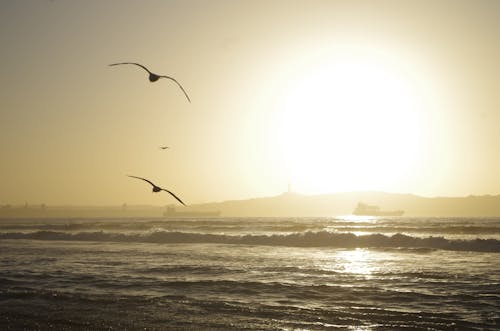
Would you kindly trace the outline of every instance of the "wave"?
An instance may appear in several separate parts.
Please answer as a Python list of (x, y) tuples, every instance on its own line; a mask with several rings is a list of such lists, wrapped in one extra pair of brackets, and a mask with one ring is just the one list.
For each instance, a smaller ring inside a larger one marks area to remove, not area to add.
[(370, 221), (352, 221), (340, 219), (320, 218), (284, 218), (259, 218), (251, 219), (251, 222), (244, 222), (240, 219), (228, 218), (203, 220), (199, 219), (145, 219), (100, 219), (96, 220), (84, 219), (58, 220), (54, 219), (44, 220), (35, 219), (29, 220), (0, 222), (0, 232), (52, 231), (57, 232), (90, 232), (95, 231), (118, 232), (133, 231), (138, 233), (150, 231), (190, 232), (219, 233), (247, 234), (254, 233), (290, 233), (327, 231), (341, 233), (360, 232), (368, 234), (388, 234), (403, 233), (411, 235), (415, 234), (439, 236), (454, 235), (483, 235), (496, 236), (500, 235), (500, 218), (476, 219), (465, 219), (451, 220), (443, 218), (429, 218), (384, 220)]
[(399, 232), (412, 233), (445, 234), (500, 234), (500, 227), (494, 226), (448, 226), (424, 227), (402, 226), (346, 226), (340, 227), (331, 227), (338, 231), (343, 231), (350, 232), (348, 231), (368, 232), (375, 233), (373, 232), (386, 233), (388, 232), (393, 233)]
[(289, 234), (257, 235), (232, 235), (161, 231), (149, 232), (141, 234), (129, 234), (110, 232), (86, 232), (72, 233), (52, 231), (36, 231), (38, 232), (24, 233), (18, 232), (0, 233), (0, 239), (24, 239), (47, 240), (82, 241), (113, 242), (169, 243), (203, 243), (249, 245), (283, 246), (298, 247), (321, 247), (354, 248), (426, 248), (459, 251), (492, 252), (500, 252), (500, 241), (495, 239), (474, 239), (470, 240), (448, 239), (441, 237), (433, 237), (421, 238), (400, 234), (390, 236), (381, 234), (357, 235), (350, 233), (333, 233), (326, 231), (293, 233)]

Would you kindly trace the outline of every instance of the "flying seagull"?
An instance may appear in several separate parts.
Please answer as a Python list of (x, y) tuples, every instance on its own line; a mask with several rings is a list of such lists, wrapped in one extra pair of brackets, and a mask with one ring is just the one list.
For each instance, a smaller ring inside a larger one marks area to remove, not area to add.
[(169, 76), (163, 75), (159, 75), (151, 72), (149, 69), (142, 65), (138, 63), (126, 62), (122, 62), (124, 63), (119, 63), (109, 64), (109, 66), (112, 66), (129, 64), (138, 66), (142, 68), (149, 73), (149, 81), (151, 82), (155, 82), (161, 78), (166, 78), (171, 80), (176, 83), (183, 92), (185, 95), (188, 101), (191, 102), (191, 101), (188, 95), (184, 89), (178, 81), (174, 78)]
[(156, 192), (165, 191), (171, 195), (178, 201), (183, 205), (185, 206), (185, 203), (172, 192), (168, 190), (162, 188), (156, 185), (150, 181), (144, 178), (128, 175), (130, 177), (140, 179), (147, 182), (153, 186), (152, 191), (152, 192)]
[(170, 148), (167, 146), (160, 146), (160, 149), (164, 150)]

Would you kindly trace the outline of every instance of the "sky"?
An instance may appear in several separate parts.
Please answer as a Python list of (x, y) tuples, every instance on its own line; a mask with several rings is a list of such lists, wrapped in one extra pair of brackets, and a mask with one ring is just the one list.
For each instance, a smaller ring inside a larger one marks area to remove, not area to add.
[[(1, 1), (0, 6), (0, 153), (0, 204), (98, 205), (131, 204), (163, 205), (177, 202), (166, 194), (152, 194), (150, 185), (126, 175), (142, 176), (175, 193), (188, 204), (278, 195), (290, 188), (305, 195), (355, 191), (379, 191), (414, 194), (431, 197), (500, 194), (500, 1), (313, 1), (193, 1), (58, 1)], [(168, 79), (150, 83), (145, 72), (134, 66), (107, 66), (117, 62), (140, 62), (156, 73), (175, 77), (193, 100), (190, 104), (176, 85)]]

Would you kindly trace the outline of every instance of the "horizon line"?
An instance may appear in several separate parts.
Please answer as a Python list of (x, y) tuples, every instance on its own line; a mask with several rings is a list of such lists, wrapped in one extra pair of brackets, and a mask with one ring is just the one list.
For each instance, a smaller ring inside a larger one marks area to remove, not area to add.
[[(308, 194), (290, 191), (286, 191), (278, 194), (277, 195), (252, 197), (236, 199), (229, 199), (216, 201), (212, 201), (191, 203), (190, 206), (193, 206), (207, 204), (216, 204), (228, 202), (262, 199), (267, 199), (293, 195), (305, 197), (313, 197), (348, 194), (382, 194), (406, 196), (412, 196), (416, 198), (433, 199), (446, 199), (463, 198), (486, 197), (499, 197), (500, 193), (496, 194), (474, 194), (455, 196), (427, 196), (410, 193), (397, 193), (382, 191), (368, 190), (366, 191), (349, 191), (326, 193), (312, 194)], [(0, 203), (0, 208), (24, 206), (31, 207), (37, 206), (38, 207), (47, 206), (56, 207), (91, 207), (95, 208), (114, 207), (132, 206), (135, 207), (160, 207), (177, 206), (173, 203), (165, 204), (147, 204), (141, 203), (135, 204), (126, 202), (115, 204), (81, 204), (65, 203), (61, 204), (35, 203), (30, 203), (26, 201), (22, 203)]]

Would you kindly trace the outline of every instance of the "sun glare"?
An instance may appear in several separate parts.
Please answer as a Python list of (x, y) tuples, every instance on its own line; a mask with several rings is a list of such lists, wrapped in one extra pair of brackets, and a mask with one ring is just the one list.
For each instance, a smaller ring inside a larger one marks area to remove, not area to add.
[(421, 106), (417, 95), (410, 79), (390, 64), (368, 58), (354, 58), (350, 59), (338, 59), (317, 64), (296, 75), (288, 85), (288, 90), (283, 97), (281, 106), (275, 113), (272, 136), (273, 147), (279, 161), (288, 172), (288, 177), (297, 191), (305, 193), (319, 193), (365, 189), (390, 189), (408, 173), (412, 171), (412, 165), (419, 154), (420, 119), (418, 110)]
[(318, 267), (323, 270), (334, 271), (340, 273), (354, 274), (368, 276), (384, 267), (382, 261), (386, 258), (385, 254), (371, 250), (360, 248), (355, 249), (351, 249), (332, 251), (317, 251), (314, 255), (313, 259)]

